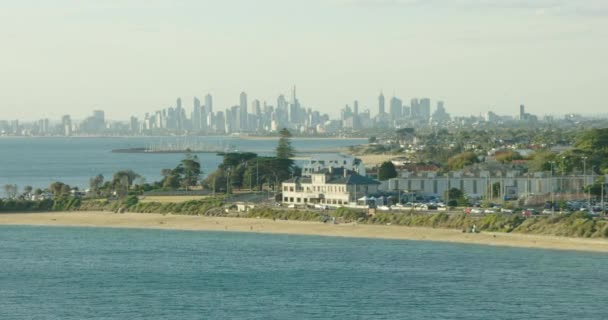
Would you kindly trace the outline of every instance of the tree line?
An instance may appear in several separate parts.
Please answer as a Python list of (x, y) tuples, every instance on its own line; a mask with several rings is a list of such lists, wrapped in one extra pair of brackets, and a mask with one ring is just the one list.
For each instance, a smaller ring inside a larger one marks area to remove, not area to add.
[[(141, 175), (130, 169), (121, 170), (115, 173), (108, 180), (101, 173), (89, 179), (89, 188), (87, 196), (93, 198), (122, 198), (132, 195), (137, 195), (147, 191), (158, 190), (182, 190), (205, 189), (216, 192), (229, 193), (234, 189), (242, 189), (261, 190), (265, 187), (269, 189), (277, 189), (281, 182), (299, 173), (298, 169), (291, 158), (296, 154), (291, 142), (291, 133), (286, 129), (282, 129), (279, 134), (280, 138), (277, 145), (275, 156), (260, 156), (254, 153), (246, 152), (239, 152), (221, 153), (222, 162), (215, 171), (211, 173), (204, 179), (200, 160), (195, 154), (189, 153), (173, 168), (167, 168), (161, 169), (162, 179), (148, 184)], [(42, 199), (46, 195), (50, 195), (54, 198), (70, 197), (81, 193), (78, 189), (62, 182), (52, 182), (46, 189), (34, 189), (30, 186), (25, 186), (20, 194), (17, 184), (8, 184), (3, 187), (7, 199)]]

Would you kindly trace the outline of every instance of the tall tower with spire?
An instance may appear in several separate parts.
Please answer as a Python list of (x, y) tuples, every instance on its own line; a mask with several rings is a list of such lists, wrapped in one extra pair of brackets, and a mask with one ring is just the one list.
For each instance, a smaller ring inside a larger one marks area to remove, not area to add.
[(299, 117), (300, 109), (300, 105), (296, 95), (296, 86), (294, 85), (292, 89), (292, 93), (291, 102), (289, 106), (288, 114), (288, 118), (291, 123), (294, 124), (299, 123), (301, 119)]
[(385, 98), (382, 92), (382, 90), (378, 98), (378, 114), (380, 115), (385, 114)]

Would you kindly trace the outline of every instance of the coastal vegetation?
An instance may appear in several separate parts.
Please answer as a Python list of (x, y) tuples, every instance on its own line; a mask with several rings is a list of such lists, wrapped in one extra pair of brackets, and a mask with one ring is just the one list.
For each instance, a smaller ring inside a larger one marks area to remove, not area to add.
[(295, 151), (291, 143), (291, 135), (290, 131), (286, 129), (282, 129), (279, 134), (280, 136), (276, 149), (276, 156), (260, 156), (255, 153), (247, 152), (238, 152), (222, 153), (223, 159), (217, 170), (211, 173), (203, 180), (202, 185), (210, 190), (217, 192), (222, 192), (230, 194), (235, 189), (261, 190), (265, 187), (268, 189), (276, 190), (281, 182), (298, 174), (299, 169), (295, 165), (292, 159), (295, 155)]
[(0, 212), (37, 212), (60, 211), (99, 211), (172, 214), (183, 215), (260, 218), (269, 219), (344, 223), (385, 224), (401, 226), (456, 229), (468, 232), (473, 226), (481, 232), (495, 232), (590, 238), (608, 238), (608, 221), (582, 212), (567, 214), (526, 218), (516, 214), (499, 214), (473, 215), (457, 213), (428, 213), (406, 212), (402, 213), (388, 212), (379, 212), (369, 217), (366, 211), (344, 208), (323, 211), (315, 210), (297, 210), (263, 207), (257, 207), (244, 212), (234, 210), (220, 197), (209, 197), (204, 199), (181, 202), (140, 202), (136, 196), (130, 196), (121, 201), (95, 200), (84, 200), (77, 198), (61, 198), (53, 200), (34, 201), (20, 200), (0, 200)]
[(378, 171), (378, 178), (380, 181), (384, 181), (393, 178), (397, 177), (397, 173), (396, 169), (394, 165), (391, 161), (386, 161), (381, 164)]
[[(608, 238), (608, 220), (578, 212), (569, 214), (523, 217), (518, 214), (501, 214), (469, 215), (457, 213), (378, 212), (369, 216), (366, 211), (346, 208), (339, 208), (332, 210), (304, 210), (257, 206), (246, 211), (239, 211), (226, 198), (235, 188), (253, 190), (276, 189), (280, 182), (298, 174), (298, 169), (291, 159), (294, 153), (291, 143), (291, 133), (284, 129), (281, 133), (275, 156), (260, 156), (254, 153), (240, 152), (222, 153), (222, 162), (216, 170), (203, 179), (200, 162), (195, 155), (188, 154), (172, 169), (163, 169), (163, 180), (149, 184), (137, 173), (128, 169), (117, 172), (107, 182), (101, 174), (91, 178), (89, 185), (90, 190), (86, 196), (78, 195), (77, 189), (61, 182), (54, 182), (45, 190), (24, 186), (23, 194), (40, 196), (48, 192), (52, 197), (31, 200), (27, 197), (20, 197), (17, 185), (4, 185), (4, 191), (8, 198), (0, 200), (0, 212), (94, 211), (175, 214), (206, 216), (229, 216), (343, 223), (387, 224), (417, 227), (444, 228), (468, 230), (473, 226), (478, 230), (492, 232), (520, 233), (575, 237)], [(561, 137), (555, 141), (570, 140), (573, 147), (561, 154), (543, 147), (525, 158), (515, 151), (506, 151), (496, 155), (496, 161), (507, 165), (517, 160), (526, 160), (530, 169), (551, 170), (561, 174), (575, 172), (585, 165), (588, 170), (599, 174), (596, 183), (587, 187), (590, 194), (599, 195), (605, 178), (599, 173), (608, 173), (608, 129), (592, 129), (575, 136)], [(158, 201), (153, 198), (142, 200), (142, 193), (153, 190), (189, 190), (206, 188), (210, 195), (194, 199), (185, 199), (178, 201)], [(454, 170), (478, 163), (482, 159), (479, 153), (457, 146), (442, 165)], [(453, 188), (444, 195), (451, 207), (461, 207), (469, 205), (466, 196), (460, 189)], [(385, 162), (379, 169), (381, 180), (396, 176), (396, 171), (391, 162)], [(440, 142), (448, 133), (440, 130), (434, 136)], [(474, 139), (484, 132), (470, 132), (467, 139)]]

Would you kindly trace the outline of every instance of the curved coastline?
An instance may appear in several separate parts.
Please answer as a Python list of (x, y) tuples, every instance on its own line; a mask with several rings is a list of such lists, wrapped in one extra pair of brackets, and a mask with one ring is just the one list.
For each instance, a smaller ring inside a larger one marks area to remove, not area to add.
[(131, 213), (118, 214), (107, 212), (49, 212), (47, 213), (12, 213), (0, 214), (0, 225), (69, 226), (79, 227), (132, 228), (200, 231), (252, 232), (260, 233), (304, 235), (363, 238), (427, 241), (511, 247), (595, 252), (608, 253), (608, 240), (600, 239), (576, 238), (507, 233), (499, 233), (485, 232), (478, 234), (463, 233), (458, 230), (382, 225), (350, 224), (326, 224), (318, 222), (273, 220), (263, 219), (217, 217)]

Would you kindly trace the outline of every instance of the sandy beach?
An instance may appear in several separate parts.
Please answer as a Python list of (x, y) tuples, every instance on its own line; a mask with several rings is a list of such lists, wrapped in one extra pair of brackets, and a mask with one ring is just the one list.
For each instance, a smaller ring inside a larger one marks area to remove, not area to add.
[(145, 214), (131, 213), (119, 214), (103, 212), (57, 212), (55, 213), (34, 213), (0, 214), (0, 225), (72, 226), (98, 227), (135, 228), (147, 228), (181, 230), (219, 231), (238, 232), (252, 232), (276, 234), (289, 234), (388, 239), (419, 240), (497, 246), (602, 252), (608, 252), (608, 240), (600, 239), (570, 238), (516, 234), (494, 233), (466, 234), (458, 230), (355, 224), (324, 224), (319, 222), (277, 221), (262, 219), (186, 216), (178, 215)]

